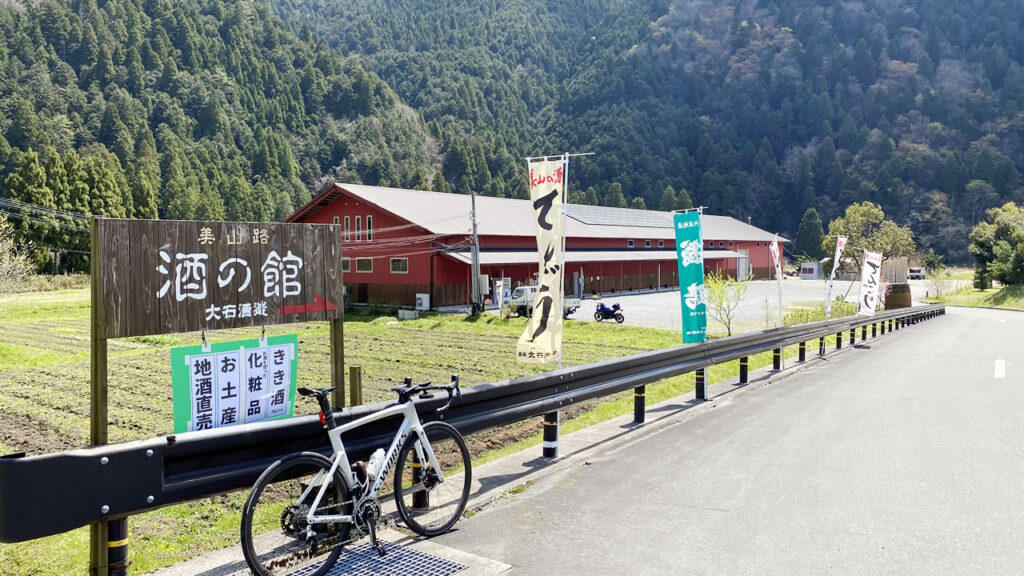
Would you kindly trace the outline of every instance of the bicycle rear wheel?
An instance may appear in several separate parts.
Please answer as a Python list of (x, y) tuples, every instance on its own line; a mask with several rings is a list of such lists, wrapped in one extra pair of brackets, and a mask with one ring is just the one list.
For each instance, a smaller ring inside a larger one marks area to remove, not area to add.
[(443, 481), (439, 478), (432, 463), (419, 461), (418, 455), (427, 453), (422, 449), (420, 436), (414, 433), (408, 437), (399, 454), (394, 482), (395, 497), (399, 514), (409, 528), (420, 535), (433, 536), (444, 533), (455, 524), (465, 509), (468, 499), (471, 480), (471, 464), (468, 449), (463, 438), (455, 428), (445, 422), (430, 422), (423, 426), (425, 435), (432, 448), (443, 475)]
[[(327, 483), (328, 488), (316, 511), (319, 515), (352, 513), (352, 497), (340, 474), (330, 475), (331, 461), (320, 454), (307, 452), (291, 456), (275, 462), (257, 480), (244, 505), (241, 526), (241, 542), (245, 559), (253, 573), (262, 576), (277, 576), (291, 573), (305, 567), (304, 576), (322, 576), (334, 565), (341, 552), (351, 527), (348, 523), (319, 524), (314, 526), (313, 539), (307, 538), (307, 516), (321, 486)], [(312, 490), (303, 498), (306, 489), (311, 486)], [(319, 562), (319, 567), (311, 569), (306, 566), (316, 566)]]

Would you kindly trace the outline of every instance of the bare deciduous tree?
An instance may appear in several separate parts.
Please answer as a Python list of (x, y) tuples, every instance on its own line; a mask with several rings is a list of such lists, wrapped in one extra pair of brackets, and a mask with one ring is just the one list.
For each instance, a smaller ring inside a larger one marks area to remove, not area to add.
[(726, 327), (727, 335), (731, 337), (731, 328), (733, 316), (749, 285), (748, 278), (738, 279), (723, 275), (716, 270), (705, 275), (705, 286), (707, 297), (707, 312), (711, 318), (721, 323)]
[(16, 289), (33, 270), (32, 266), (24, 252), (14, 241), (12, 228), (4, 216), (0, 216), (0, 294), (13, 293)]

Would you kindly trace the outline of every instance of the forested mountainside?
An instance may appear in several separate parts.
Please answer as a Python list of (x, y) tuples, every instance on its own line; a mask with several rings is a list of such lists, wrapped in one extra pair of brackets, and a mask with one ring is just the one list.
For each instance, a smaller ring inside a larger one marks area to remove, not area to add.
[[(271, 219), (286, 217), (329, 180), (523, 198), (526, 189), (524, 157), (564, 152), (595, 152), (570, 164), (572, 201), (668, 209), (693, 203), (793, 237), (806, 208), (815, 207), (826, 224), (850, 203), (869, 200), (880, 204), (889, 218), (912, 228), (922, 249), (932, 248), (954, 262), (967, 261), (965, 233), (991, 206), (1024, 199), (1021, 183), (1024, 82), (1024, 4), (1008, 0), (923, 1), (783, 0), (566, 0), (558, 3), (533, 0), (258, 0), (0, 0), (0, 195), (69, 211), (132, 217)], [(38, 213), (21, 230), (39, 243), (67, 245), (52, 217)]]
[(806, 208), (815, 206), (826, 224), (852, 202), (869, 200), (880, 204), (888, 217), (913, 228), (920, 246), (945, 254), (952, 261), (967, 261), (965, 234), (987, 208), (1022, 197), (1019, 171), (1024, 161), (1024, 116), (1019, 109), (1024, 93), (1024, 4), (1010, 0), (922, 1), (701, 0), (567, 1), (555, 3), (523, 0), (469, 2), (453, 0), (264, 0), (298, 30), (304, 29), (360, 60), (421, 113), (444, 151), (444, 175), (449, 188), (507, 195), (520, 194), (522, 156), (570, 151), (595, 152), (593, 157), (572, 160), (569, 182), (579, 201), (666, 207), (689, 199), (717, 213), (752, 218), (756, 225), (793, 235)]
[[(76, 0), (14, 1), (0, 1), (0, 196), (69, 211), (131, 217), (266, 220), (288, 217), (327, 179), (370, 182), (396, 186), (429, 188), (441, 165), (418, 114), (400, 102), (391, 89), (358, 61), (306, 35), (300, 38), (264, 5), (226, 0)], [(43, 244), (62, 243), (51, 219), (36, 212), (28, 236)]]

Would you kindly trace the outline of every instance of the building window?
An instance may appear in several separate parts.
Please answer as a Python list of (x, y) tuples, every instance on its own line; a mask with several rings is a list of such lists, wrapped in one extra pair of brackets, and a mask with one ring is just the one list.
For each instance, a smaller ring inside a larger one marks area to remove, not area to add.
[(407, 274), (409, 271), (409, 265), (408, 258), (390, 258), (390, 270), (392, 274)]
[(342, 273), (346, 273), (351, 271), (351, 259), (347, 257), (343, 257), (342, 260)]
[[(719, 241), (719, 245), (718, 243), (719, 248), (724, 248), (724, 241)], [(357, 229), (358, 227), (358, 219), (357, 221)]]
[(645, 246), (646, 248), (650, 248), (652, 245), (652, 244), (651, 240), (645, 240)]
[(350, 231), (350, 216), (344, 216), (343, 237), (343, 241), (349, 242), (351, 238)]
[(339, 225), (339, 218), (338, 216), (334, 216), (333, 219), (333, 224), (337, 225), (338, 223)]
[(664, 246), (664, 242), (663, 240), (659, 240), (658, 242), (658, 246), (659, 248), (663, 248)]
[(372, 216), (367, 214), (366, 219), (366, 241), (372, 241), (372, 233), (373, 235), (372, 226)]
[(734, 244), (734, 242), (733, 241), (729, 241), (729, 247), (732, 248)]
[[(369, 273), (373, 272), (373, 258), (356, 258), (356, 273)], [(358, 216), (357, 219), (358, 222)]]
[[(355, 241), (359, 243), (362, 239), (361, 224), (361, 217), (356, 215), (355, 220)], [(357, 267), (358, 270), (358, 264)]]
[(634, 246), (634, 240), (628, 240), (627, 243), (627, 247), (629, 248), (633, 248)]
[(755, 245), (756, 247), (760, 247), (761, 245), (761, 243), (760, 242), (756, 242)]

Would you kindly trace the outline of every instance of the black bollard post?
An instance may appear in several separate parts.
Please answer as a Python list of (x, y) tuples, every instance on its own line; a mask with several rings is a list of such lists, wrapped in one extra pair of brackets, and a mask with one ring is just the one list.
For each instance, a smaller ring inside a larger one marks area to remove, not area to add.
[(698, 368), (695, 373), (695, 391), (697, 400), (708, 400), (705, 381), (705, 372), (704, 368)]
[(799, 362), (804, 362), (806, 359), (806, 343), (802, 341), (799, 344), (798, 352), (799, 356), (798, 358)]
[(748, 357), (741, 357), (739, 361), (739, 383), (744, 384), (748, 382)]
[(645, 386), (640, 386), (634, 389), (634, 423), (640, 424), (645, 422)]
[(819, 356), (825, 356), (826, 352), (826, 341), (825, 337), (820, 337), (819, 340)]
[(773, 350), (773, 370), (777, 371), (781, 370), (781, 348), (777, 348)]
[(108, 535), (108, 576), (127, 576), (128, 572), (128, 567), (130, 563), (128, 559), (128, 539), (127, 518), (123, 518), (115, 520), (110, 520), (107, 525)]
[[(412, 507), (418, 509), (425, 509), (429, 508), (429, 491), (425, 490), (420, 490), (413, 493), (412, 498)], [(411, 480), (414, 485), (420, 483), (423, 477), (422, 472), (422, 464), (413, 450), (412, 471), (412, 476)]]
[(838, 350), (842, 348), (842, 342), (843, 334), (840, 332), (836, 334), (836, 350)]
[(863, 341), (867, 340), (867, 325), (863, 325), (861, 328), (861, 340)]
[(849, 334), (849, 343), (851, 346), (855, 344), (855, 334), (856, 330), (855, 328), (851, 328)]
[(556, 411), (544, 415), (543, 452), (543, 457), (553, 459), (558, 457), (559, 427), (560, 413)]

